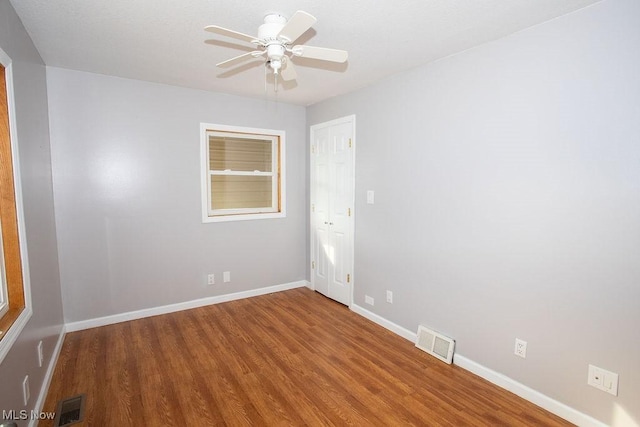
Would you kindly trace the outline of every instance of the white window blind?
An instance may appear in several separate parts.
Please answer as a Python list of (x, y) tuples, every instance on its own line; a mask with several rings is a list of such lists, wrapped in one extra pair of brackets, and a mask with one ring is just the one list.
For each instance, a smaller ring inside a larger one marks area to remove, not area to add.
[(242, 132), (240, 128), (236, 131), (214, 129), (208, 128), (205, 133), (206, 147), (207, 201), (207, 214), (208, 218), (264, 214), (282, 213), (282, 184), (281, 180), (282, 160), (281, 152), (283, 143), (281, 135), (265, 133)]

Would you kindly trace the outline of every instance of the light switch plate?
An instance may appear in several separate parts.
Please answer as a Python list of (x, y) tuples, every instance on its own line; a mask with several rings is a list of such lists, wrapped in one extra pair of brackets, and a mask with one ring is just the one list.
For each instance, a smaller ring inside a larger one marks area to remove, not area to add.
[(374, 204), (374, 191), (372, 190), (368, 190), (367, 193), (367, 204)]

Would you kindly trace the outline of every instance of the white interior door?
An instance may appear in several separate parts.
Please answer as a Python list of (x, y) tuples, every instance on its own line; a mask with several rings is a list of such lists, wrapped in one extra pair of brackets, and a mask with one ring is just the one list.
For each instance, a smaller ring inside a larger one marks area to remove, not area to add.
[(352, 298), (353, 270), (354, 177), (355, 116), (343, 118), (311, 127), (311, 245), (312, 269), (311, 280), (315, 290), (343, 304), (350, 305)]

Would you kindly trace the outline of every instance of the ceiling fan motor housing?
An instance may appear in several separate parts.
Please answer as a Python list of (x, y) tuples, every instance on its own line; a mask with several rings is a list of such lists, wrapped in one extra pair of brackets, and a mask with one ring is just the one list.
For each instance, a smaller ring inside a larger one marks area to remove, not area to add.
[(267, 14), (264, 19), (264, 24), (260, 25), (258, 32), (258, 38), (262, 41), (277, 41), (277, 36), (284, 26), (288, 20), (284, 16), (277, 14)]

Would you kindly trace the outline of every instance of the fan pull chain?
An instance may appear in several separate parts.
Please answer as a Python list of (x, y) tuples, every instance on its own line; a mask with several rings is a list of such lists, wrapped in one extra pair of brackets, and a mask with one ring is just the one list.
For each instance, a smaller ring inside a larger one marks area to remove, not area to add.
[(276, 108), (276, 112), (277, 111), (278, 101), (278, 86), (277, 88), (278, 82), (278, 74), (275, 74), (274, 79), (274, 100)]
[(268, 87), (267, 81), (268, 73), (266, 65), (264, 68), (264, 89), (265, 99), (268, 99), (268, 91), (267, 93)]

